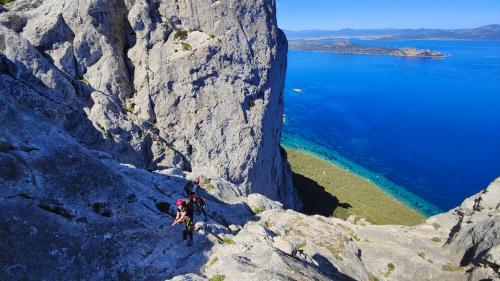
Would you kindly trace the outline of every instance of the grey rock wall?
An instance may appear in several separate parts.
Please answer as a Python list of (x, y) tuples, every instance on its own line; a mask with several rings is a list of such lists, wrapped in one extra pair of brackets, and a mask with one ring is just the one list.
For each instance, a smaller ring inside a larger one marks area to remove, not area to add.
[(78, 140), (84, 147), (107, 152), (120, 162), (151, 170), (173, 168), (197, 172), (224, 179), (236, 185), (243, 194), (260, 193), (282, 202), (288, 207), (300, 207), (291, 182), (291, 172), (279, 147), (282, 124), (284, 79), (286, 68), (287, 43), (284, 34), (277, 28), (274, 1), (198, 1), (194, 0), (164, 1), (102, 1), (18, 0), (6, 7), (6, 11), (0, 12), (0, 41), (2, 97), (22, 107), (42, 114)]

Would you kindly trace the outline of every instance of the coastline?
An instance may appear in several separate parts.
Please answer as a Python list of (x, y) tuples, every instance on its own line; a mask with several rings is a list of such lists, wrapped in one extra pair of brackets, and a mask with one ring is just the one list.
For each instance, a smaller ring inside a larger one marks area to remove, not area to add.
[[(282, 146), (287, 150), (295, 151), (312, 158), (311, 161), (315, 159), (327, 163), (331, 166), (348, 174), (353, 178), (357, 177), (370, 184), (372, 189), (378, 190), (388, 197), (396, 201), (405, 207), (410, 209), (426, 217), (428, 217), (445, 212), (436, 206), (420, 197), (410, 192), (403, 187), (392, 182), (381, 175), (356, 164), (346, 159), (329, 149), (322, 147), (302, 138), (285, 134), (282, 136)], [(369, 188), (367, 192), (371, 192)]]
[(294, 182), (300, 197), (304, 204), (304, 212), (310, 215), (317, 214), (335, 217), (345, 220), (354, 215), (354, 221), (358, 221), (363, 218), (370, 223), (384, 225), (388, 224), (401, 225), (416, 225), (424, 222), (426, 218), (423, 214), (403, 204), (367, 180), (306, 152), (292, 149), (286, 149), (289, 161), (292, 167)]
[(327, 53), (343, 55), (352, 55), (373, 56), (379, 56), (394, 57), (398, 58), (419, 59), (443, 59), (451, 57), (451, 55), (445, 55), (437, 57), (433, 57), (429, 56), (428, 57), (424, 56), (405, 56), (386, 54), (377, 54), (359, 53), (339, 52), (331, 51), (317, 50), (305, 51), (307, 50), (289, 49), (289, 51), (296, 52), (320, 53)]

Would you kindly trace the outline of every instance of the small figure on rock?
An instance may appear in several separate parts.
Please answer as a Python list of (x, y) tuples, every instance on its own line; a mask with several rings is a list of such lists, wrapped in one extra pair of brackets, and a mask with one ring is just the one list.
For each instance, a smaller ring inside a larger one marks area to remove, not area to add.
[(192, 246), (193, 240), (194, 218), (194, 214), (193, 205), (189, 201), (187, 202), (182, 199), (178, 199), (176, 203), (177, 207), (177, 212), (176, 217), (172, 225), (173, 226), (179, 223), (184, 223), (185, 227), (182, 233), (183, 240), (187, 240), (187, 245), (188, 247)]
[(206, 222), (207, 218), (206, 208), (207, 204), (205, 199), (196, 195), (197, 194), (191, 194), (189, 198), (190, 202), (195, 208), (196, 206), (196, 213), (198, 214), (203, 213), (205, 222)]
[(200, 181), (200, 176), (197, 176), (194, 180), (190, 181), (188, 181), (184, 187), (184, 190), (185, 192), (188, 197), (192, 195), (192, 194), (196, 194), (197, 191), (200, 186), (199, 187)]

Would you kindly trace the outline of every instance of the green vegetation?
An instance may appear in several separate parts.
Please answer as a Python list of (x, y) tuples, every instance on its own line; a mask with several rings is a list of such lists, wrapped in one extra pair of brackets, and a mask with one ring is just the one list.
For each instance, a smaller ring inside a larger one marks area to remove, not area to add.
[(178, 29), (174, 35), (174, 39), (177, 40), (186, 40), (188, 36), (188, 31), (180, 29), (179, 31)]
[(225, 279), (225, 277), (223, 275), (217, 274), (213, 276), (208, 280), (211, 281), (224, 281)]
[(235, 241), (229, 238), (225, 237), (221, 240), (223, 240), (224, 244), (228, 244), (230, 245), (235, 244)]
[(450, 263), (448, 263), (444, 265), (443, 264), (442, 269), (443, 271), (454, 272), (459, 272), (463, 271), (463, 268), (458, 266), (456, 266)]
[(203, 178), (202, 183), (201, 181), (201, 186), (208, 192), (210, 192), (214, 190), (214, 186), (211, 183), (210, 179), (208, 178)]
[(205, 190), (208, 192), (210, 192), (214, 190), (214, 186), (210, 183), (206, 185), (205, 186)]
[(188, 43), (184, 42), (181, 42), (181, 45), (183, 49), (187, 51), (192, 50), (192, 46)]
[(5, 5), (9, 3), (16, 1), (14, 0), (0, 0), (0, 4)]
[(432, 225), (436, 231), (437, 230), (441, 227), (441, 225), (437, 223), (433, 223)]
[(136, 106), (133, 104), (129, 104), (131, 105), (125, 105), (124, 108), (126, 111), (133, 114), (135, 111), (134, 107)]
[(404, 205), (367, 180), (321, 159), (295, 150), (287, 150), (288, 158), (293, 170), (294, 184), (298, 189), (299, 195), (304, 205), (304, 211), (308, 214), (317, 214), (345, 219), (352, 215), (363, 217), (368, 221), (374, 224), (387, 224), (416, 225), (424, 222), (424, 216), (416, 211)]
[[(90, 83), (86, 78), (82, 77), (81, 78), (77, 78), (77, 80), (88, 86), (90, 86)], [(3, 0), (0, 0), (1, 1)]]
[(418, 253), (418, 257), (419, 256), (424, 259), (426, 259), (426, 253), (422, 251), (423, 252)]
[[(274, 226), (274, 222), (273, 221), (269, 219), (269, 221), (268, 219), (265, 223), (265, 226), (268, 228), (272, 228)], [(302, 234), (301, 236), (303, 236)]]
[(375, 277), (370, 271), (368, 274), (368, 276), (370, 281), (380, 281), (379, 278)]
[(212, 39), (215, 39), (215, 35), (211, 34), (213, 35), (210, 35), (211, 40)]
[(395, 265), (392, 263), (388, 263), (387, 266), (387, 270), (384, 274), (384, 275), (386, 278), (392, 274), (395, 269)]
[(217, 263), (218, 258), (216, 257), (211, 259), (210, 259), (208, 263), (207, 264), (208, 267), (213, 265), (213, 263), (214, 265), (216, 261)]
[(441, 239), (440, 238), (436, 236), (437, 237), (433, 237), (431, 240), (431, 241), (439, 243), (440, 241), (441, 243)]
[(155, 123), (148, 122), (148, 130), (152, 130), (157, 128), (157, 124)]
[(98, 123), (97, 124), (97, 125), (99, 129), (101, 132), (103, 139), (107, 139), (107, 135), (108, 135), (107, 131), (103, 126)]
[(264, 211), (260, 208), (255, 208), (253, 211), (255, 215), (256, 213), (256, 215), (261, 213)]
[(304, 241), (303, 241), (296, 246), (297, 249), (301, 249), (305, 247), (307, 243), (305, 239)]
[(201, 28), (199, 26), (194, 28), (189, 29), (189, 32), (198, 31), (199, 32), (203, 32)]

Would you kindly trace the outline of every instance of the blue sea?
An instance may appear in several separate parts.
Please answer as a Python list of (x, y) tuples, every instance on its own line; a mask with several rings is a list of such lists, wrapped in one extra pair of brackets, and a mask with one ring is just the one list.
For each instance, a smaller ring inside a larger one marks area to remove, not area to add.
[(285, 93), (285, 122), (282, 143), (285, 147), (300, 149), (318, 156), (368, 179), (399, 200), (426, 215), (431, 215), (454, 208), (466, 198), (478, 192), (500, 175), (500, 41), (364, 41), (358, 43), (387, 46), (410, 46), (441, 51), (448, 56), (443, 59), (428, 59), (290, 51)]

